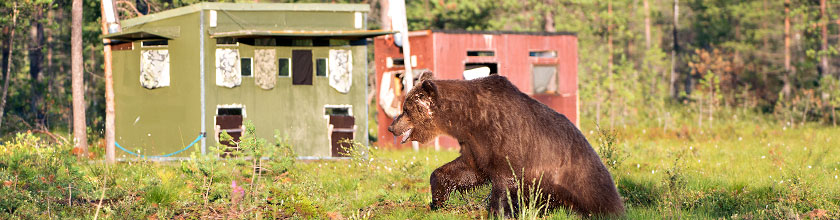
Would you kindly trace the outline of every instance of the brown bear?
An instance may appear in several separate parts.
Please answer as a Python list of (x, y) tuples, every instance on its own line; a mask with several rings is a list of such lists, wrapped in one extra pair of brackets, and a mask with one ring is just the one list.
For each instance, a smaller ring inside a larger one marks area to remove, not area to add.
[[(519, 181), (524, 181), (526, 188), (530, 188), (532, 181), (537, 180), (549, 207), (563, 206), (585, 216), (621, 216), (624, 212), (623, 204), (610, 174), (584, 136), (569, 119), (518, 90), (506, 77), (495, 75), (472, 80), (432, 80), (428, 72), (423, 74), (417, 86), (406, 95), (402, 112), (387, 129), (396, 136), (402, 136), (402, 142), (415, 141), (426, 143), (442, 133), (459, 140), (461, 156), (438, 168), (431, 174), (430, 181), (432, 197), (430, 208), (434, 210), (442, 206), (452, 191), (469, 189), (488, 183), (492, 183), (489, 208), (491, 214), (510, 213), (508, 198), (515, 198)], [(530, 189), (522, 189), (527, 193)]]

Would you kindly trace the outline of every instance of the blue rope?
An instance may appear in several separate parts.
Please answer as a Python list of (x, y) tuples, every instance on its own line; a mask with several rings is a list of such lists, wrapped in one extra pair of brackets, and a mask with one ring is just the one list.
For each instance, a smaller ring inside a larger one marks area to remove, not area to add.
[(121, 146), (115, 141), (115, 145), (123, 151), (136, 156), (145, 158), (148, 157), (156, 158), (157, 157), (169, 157), (184, 151), (190, 148), (195, 144), (202, 138), (205, 136), (202, 132), (194, 141), (184, 148), (175, 152), (163, 155), (155, 156), (151, 156), (141, 155), (133, 152), (126, 149)]

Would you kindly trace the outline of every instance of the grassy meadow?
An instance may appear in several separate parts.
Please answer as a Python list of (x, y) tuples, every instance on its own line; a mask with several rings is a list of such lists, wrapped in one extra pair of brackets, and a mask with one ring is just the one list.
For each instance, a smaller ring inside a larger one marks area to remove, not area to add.
[[(227, 159), (193, 155), (192, 160), (176, 162), (133, 161), (107, 166), (99, 162), (77, 161), (68, 145), (52, 143), (48, 138), (26, 133), (7, 139), (0, 148), (0, 219), (271, 219), (282, 218), (305, 219), (486, 219), (487, 187), (455, 194), (443, 209), (430, 211), (427, 205), (431, 199), (428, 178), (433, 169), (459, 156), (455, 150), (387, 150), (356, 145), (351, 159), (310, 161), (293, 160), (294, 154), (282, 140), (262, 140), (247, 136), (248, 131), (240, 144), (243, 149), (241, 156)], [(690, 117), (665, 123), (651, 122), (611, 129), (597, 129), (594, 122), (585, 119), (581, 124), (583, 132), (607, 164), (625, 201), (628, 219), (838, 219), (840, 215), (840, 128), (813, 124), (784, 124), (761, 115), (729, 113), (701, 126)], [(576, 215), (561, 209), (520, 218), (559, 219), (581, 219)], [(252, 156), (271, 157), (271, 160), (251, 160)]]

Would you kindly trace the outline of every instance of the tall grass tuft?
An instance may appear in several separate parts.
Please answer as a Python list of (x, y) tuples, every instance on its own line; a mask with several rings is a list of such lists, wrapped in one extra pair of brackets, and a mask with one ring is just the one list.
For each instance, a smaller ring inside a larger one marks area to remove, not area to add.
[[(516, 191), (515, 195), (511, 195), (510, 189), (506, 191), (507, 205), (513, 213), (510, 214), (517, 219), (525, 219), (534, 220), (547, 213), (548, 209), (548, 202), (551, 198), (550, 195), (544, 198), (541, 186), (542, 175), (538, 178), (532, 179), (530, 184), (527, 184), (524, 175), (524, 167), (521, 171), (522, 176), (518, 176), (509, 161), (508, 162), (509, 166), (513, 175)], [(505, 217), (504, 209), (500, 209), (501, 215)]]

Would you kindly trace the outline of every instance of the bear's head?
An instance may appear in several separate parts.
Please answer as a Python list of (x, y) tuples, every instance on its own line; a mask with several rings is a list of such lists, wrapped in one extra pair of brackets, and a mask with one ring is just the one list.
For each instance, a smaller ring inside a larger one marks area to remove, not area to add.
[(432, 72), (423, 72), (416, 86), (406, 96), (403, 106), (402, 113), (396, 117), (392, 124), (387, 129), (396, 136), (402, 136), (401, 143), (408, 141), (417, 141), (421, 143), (427, 143), (438, 135), (439, 131), (434, 121), (436, 104), (438, 93), (436, 84), (432, 79)]

